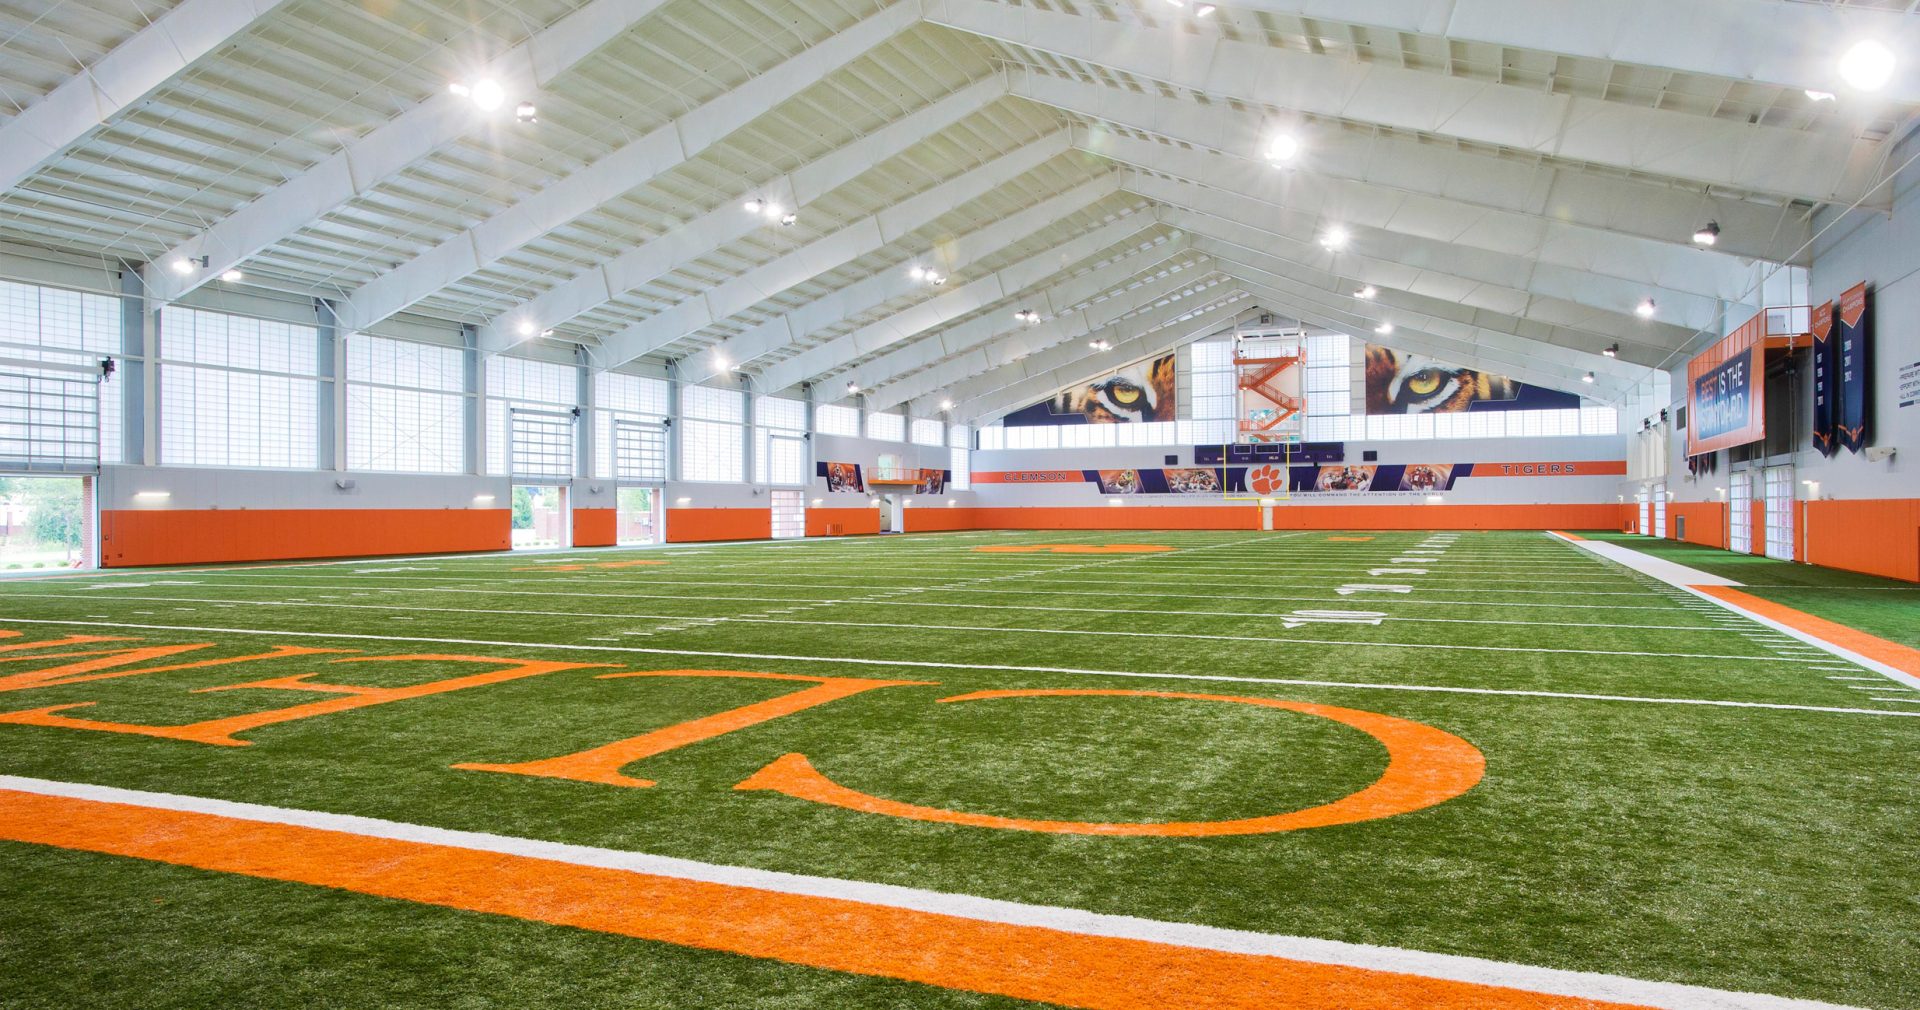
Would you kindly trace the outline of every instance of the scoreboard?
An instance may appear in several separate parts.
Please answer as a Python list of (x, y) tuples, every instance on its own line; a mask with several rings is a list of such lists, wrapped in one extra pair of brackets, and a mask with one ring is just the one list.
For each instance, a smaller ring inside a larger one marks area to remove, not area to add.
[(1290, 461), (1296, 464), (1327, 464), (1344, 462), (1344, 442), (1305, 442), (1294, 444), (1289, 457), (1289, 445), (1279, 442), (1253, 442), (1194, 446), (1194, 464), (1199, 465), (1240, 465), (1271, 464), (1284, 465)]

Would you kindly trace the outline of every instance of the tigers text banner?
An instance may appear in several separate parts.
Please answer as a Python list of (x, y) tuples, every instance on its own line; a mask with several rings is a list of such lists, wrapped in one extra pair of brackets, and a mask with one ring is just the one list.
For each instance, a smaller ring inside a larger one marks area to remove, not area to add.
[(1333, 492), (1432, 493), (1451, 490), (1461, 478), (1625, 476), (1627, 464), (1622, 460), (1594, 461), (1432, 464), (1286, 465), (1274, 464), (1230, 467), (1138, 468), (1095, 470), (1027, 470), (976, 472), (971, 477), (976, 484), (1095, 484), (1102, 495), (1233, 494), (1265, 495), (1283, 492)]

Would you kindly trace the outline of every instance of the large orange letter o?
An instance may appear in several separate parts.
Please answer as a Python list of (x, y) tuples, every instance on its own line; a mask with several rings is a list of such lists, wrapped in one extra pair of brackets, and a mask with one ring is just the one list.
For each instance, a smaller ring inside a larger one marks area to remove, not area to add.
[(1367, 711), (1278, 699), (1181, 692), (1039, 689), (984, 691), (940, 699), (949, 702), (1025, 697), (1097, 696), (1207, 700), (1276, 708), (1330, 719), (1369, 734), (1388, 748), (1389, 764), (1374, 784), (1333, 802), (1286, 813), (1233, 820), (1149, 823), (1108, 823), (1020, 819), (907, 804), (865, 794), (840, 785), (823, 776), (802, 754), (786, 754), (736, 786), (736, 790), (769, 790), (800, 799), (859, 811), (909, 819), (1001, 829), (1056, 833), (1131, 836), (1198, 837), (1281, 832), (1379, 819), (1426, 808), (1459, 796), (1478, 784), (1484, 775), (1485, 756), (1466, 740), (1423, 724)]

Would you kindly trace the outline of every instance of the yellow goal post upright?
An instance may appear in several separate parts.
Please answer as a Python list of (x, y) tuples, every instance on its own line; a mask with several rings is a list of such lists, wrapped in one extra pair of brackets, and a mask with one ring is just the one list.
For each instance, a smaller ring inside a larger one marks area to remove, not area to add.
[[(1306, 354), (1304, 330), (1264, 328), (1236, 334), (1233, 355), (1236, 413), (1234, 441), (1221, 447), (1223, 499), (1268, 504), (1291, 499), (1291, 466), (1301, 440), (1304, 411), (1303, 377)], [(1231, 476), (1234, 468), (1243, 468), (1242, 480), (1237, 488)]]

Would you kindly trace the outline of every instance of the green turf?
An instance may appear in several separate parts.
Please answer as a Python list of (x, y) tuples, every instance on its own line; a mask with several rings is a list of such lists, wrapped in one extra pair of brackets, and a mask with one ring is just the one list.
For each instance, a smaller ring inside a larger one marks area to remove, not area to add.
[[(1723, 625), (1694, 599), (1539, 534), (1462, 534), (1426, 575), (1368, 575), (1425, 538), (1413, 532), (1340, 543), (1326, 533), (955, 534), (776, 545), (174, 572), (0, 584), (5, 618), (107, 622), (149, 642), (218, 642), (229, 656), (287, 643), (394, 653), (446, 652), (606, 663), (619, 670), (730, 669), (939, 682), (877, 690), (654, 757), (626, 769), (660, 784), (630, 789), (449, 768), (562, 755), (792, 691), (792, 683), (561, 673), (263, 728), (242, 749), (65, 729), (0, 725), (0, 773), (276, 804), (1170, 920), (1355, 941), (1886, 1008), (1920, 1007), (1920, 837), (1913, 832), (1920, 723), (1903, 687), (1829, 679), (1833, 663), (1753, 624)], [(131, 1005), (165, 982), (163, 1005), (308, 1005), (337, 990), (342, 1004), (424, 1005), (434, 984), (475, 1005), (986, 1006), (974, 997), (264, 882), (9, 845), (1, 994)], [(1384, 766), (1384, 749), (1358, 731), (1297, 713), (1180, 699), (1020, 699), (937, 705), (935, 698), (999, 688), (1123, 688), (1277, 697), (1383, 712), (1459, 734), (1487, 755), (1487, 780), (1458, 800), (1386, 820), (1281, 834), (1207, 839), (1109, 838), (1008, 832), (898, 820), (731, 788), (780, 754), (801, 752), (834, 781), (891, 799), (1015, 817), (1152, 821), (1256, 816), (1322, 803), (1366, 785)], [(188, 690), (314, 671), (345, 683), (399, 685), (485, 669), (444, 662), (328, 665), (321, 656), (0, 694), (0, 712), (90, 700), (85, 718), (170, 725), (313, 700), (309, 693)], [(75, 972), (101, 949), (96, 929), (121, 917), (151, 951), (147, 972)], [(983, 554), (982, 544), (1160, 543), (1180, 550), (1156, 555)], [(1766, 703), (1803, 709), (1719, 707), (1493, 692), (1527, 692)], [(1380, 612), (1381, 625), (1283, 622), (1293, 610)], [(317, 958), (330, 967), (281, 990), (270, 979)], [(1413, 594), (1336, 593), (1352, 583), (1412, 583)], [(411, 965), (428, 943), (457, 953), (423, 974)], [(636, 557), (669, 561), (658, 567), (557, 569)], [(461, 964), (480, 977), (512, 974), (511, 990), (462, 981)], [(82, 629), (0, 622), (38, 637)], [(180, 895), (176, 905), (148, 908), (157, 890)], [(222, 941), (253, 920), (250, 944)]]
[(1741, 582), (1745, 592), (1920, 649), (1920, 585), (1886, 578), (1729, 552), (1707, 547), (1627, 534), (1612, 533), (1592, 535), (1628, 545), (1666, 559)]

